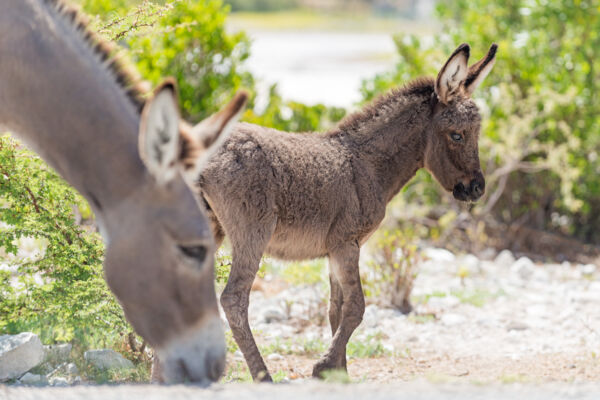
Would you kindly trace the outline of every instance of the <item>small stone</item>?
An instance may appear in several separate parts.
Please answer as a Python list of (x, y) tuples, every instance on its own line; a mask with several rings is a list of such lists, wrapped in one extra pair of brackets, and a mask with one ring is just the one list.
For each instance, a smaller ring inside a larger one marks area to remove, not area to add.
[(490, 247), (488, 247), (479, 253), (479, 258), (482, 260), (490, 261), (494, 259), (494, 256), (495, 258), (497, 254), (496, 250)]
[(520, 322), (512, 321), (514, 322), (510, 322), (507, 326), (507, 330), (510, 331), (523, 331), (529, 329), (529, 327), (527, 324)]
[(54, 378), (50, 378), (49, 382), (50, 386), (64, 387), (69, 386), (69, 383), (67, 379), (63, 377), (52, 377)]
[(529, 280), (533, 275), (535, 268), (533, 261), (527, 257), (521, 257), (511, 266), (511, 271), (515, 273), (523, 280)]
[(424, 250), (424, 254), (426, 258), (432, 261), (447, 263), (451, 263), (456, 259), (455, 255), (451, 252), (445, 249), (437, 248), (429, 248)]
[(100, 350), (89, 350), (84, 353), (84, 359), (89, 363), (99, 369), (107, 370), (114, 369), (131, 369), (135, 367), (130, 360), (125, 359), (122, 355), (110, 349), (102, 349)]
[(450, 327), (459, 325), (465, 322), (467, 318), (462, 315), (458, 314), (449, 313), (443, 315), (440, 320), (443, 325)]
[(25, 385), (33, 385), (37, 386), (46, 385), (48, 382), (44, 376), (30, 373), (28, 372), (19, 379), (19, 383), (20, 382)]
[(500, 252), (496, 257), (494, 262), (498, 265), (498, 266), (507, 268), (514, 264), (515, 260), (514, 256), (510, 250), (505, 249)]
[(30, 332), (26, 332), (16, 335), (6, 335), (0, 336), (0, 382), (20, 377), (26, 372), (40, 364), (43, 360), (44, 356), (44, 349), (38, 336)]
[(581, 265), (580, 268), (581, 272), (586, 276), (590, 276), (594, 274), (596, 271), (597, 267), (593, 264), (588, 264), (584, 265)]
[(65, 372), (69, 375), (77, 375), (79, 372), (78, 368), (74, 363), (70, 363), (65, 366)]
[(458, 262), (460, 266), (466, 269), (471, 276), (480, 273), (481, 269), (481, 261), (477, 257), (472, 254), (468, 254), (461, 257)]
[(285, 358), (281, 355), (277, 353), (272, 353), (267, 356), (267, 360), (274, 361), (279, 361), (284, 359)]
[(282, 321), (287, 320), (287, 316), (285, 314), (281, 309), (272, 307), (265, 310), (262, 314), (262, 320), (266, 323), (278, 322)]

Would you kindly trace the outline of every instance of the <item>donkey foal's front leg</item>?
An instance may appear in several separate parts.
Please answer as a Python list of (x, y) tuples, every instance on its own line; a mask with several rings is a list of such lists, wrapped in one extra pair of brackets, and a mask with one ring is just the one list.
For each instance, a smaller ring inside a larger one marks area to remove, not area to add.
[[(341, 314), (341, 319), (333, 337), (332, 343), (328, 351), (317, 363), (313, 369), (313, 377), (322, 378), (323, 371), (334, 369), (346, 369), (346, 346), (351, 335), (362, 320), (365, 307), (358, 267), (359, 247), (353, 243), (339, 247), (330, 253), (330, 263), (331, 273), (337, 280), (342, 295)], [(336, 315), (331, 321), (333, 332), (335, 320)], [(332, 314), (330, 308), (330, 319)]]
[(220, 302), (224, 310), (235, 340), (243, 354), (252, 376), (255, 381), (272, 382), (272, 379), (262, 358), (253, 336), (249, 325), (248, 316), (249, 296), (253, 280), (259, 268), (260, 256), (255, 260), (239, 260), (234, 248), (232, 267), (227, 284), (221, 296)]

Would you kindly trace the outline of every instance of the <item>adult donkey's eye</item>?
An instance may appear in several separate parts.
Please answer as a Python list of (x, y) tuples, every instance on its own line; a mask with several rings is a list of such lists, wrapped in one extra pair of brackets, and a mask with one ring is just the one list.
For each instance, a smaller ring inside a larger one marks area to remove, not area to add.
[(195, 246), (179, 246), (180, 251), (187, 257), (195, 259), (200, 262), (203, 263), (206, 257), (207, 253), (207, 248), (202, 245), (197, 245)]
[(455, 133), (451, 133), (450, 135), (453, 141), (457, 142), (461, 142), (463, 140), (463, 136), (458, 133), (454, 132)]

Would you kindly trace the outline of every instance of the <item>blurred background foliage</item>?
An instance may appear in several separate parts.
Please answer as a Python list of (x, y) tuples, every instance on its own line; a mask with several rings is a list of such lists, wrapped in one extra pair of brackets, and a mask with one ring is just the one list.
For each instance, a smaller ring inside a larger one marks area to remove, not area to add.
[[(577, 257), (594, 253), (600, 240), (600, 135), (600, 100), (598, 96), (600, 37), (600, 5), (597, 0), (536, 1), (444, 0), (437, 2), (436, 14), (441, 28), (430, 37), (395, 35), (397, 58), (394, 68), (364, 81), (361, 90), (363, 102), (421, 75), (434, 75), (458, 43), (471, 43), (473, 61), (483, 56), (493, 41), (500, 45), (496, 67), (475, 95), (484, 119), (479, 150), (487, 180), (487, 195), (476, 205), (458, 204), (421, 170), (389, 207), (386, 230), (375, 237), (374, 278), (364, 286), (374, 294), (387, 291), (381, 281), (402, 281), (398, 271), (406, 271), (406, 285), (412, 285), (413, 265), (419, 257), (413, 244), (422, 239), (463, 251), (475, 251), (491, 246), (532, 253), (540, 257)], [(44, 342), (75, 340), (83, 345), (124, 342), (132, 331), (101, 277), (102, 244), (93, 227), (93, 217), (84, 201), (37, 157), (7, 135), (0, 138), (0, 222), (0, 262), (9, 267), (0, 272), (0, 334), (30, 330), (41, 334)], [(249, 90), (252, 98), (243, 120), (287, 131), (313, 131), (327, 129), (341, 119), (349, 110), (284, 100), (273, 85), (261, 105), (256, 102), (257, 81), (244, 67), (250, 53), (250, 40), (245, 33), (229, 33), (224, 26), (230, 9), (258, 11), (297, 7), (304, 2), (261, 0), (175, 0), (151, 2), (146, 0), (77, 0), (90, 17), (92, 28), (116, 44), (144, 78), (156, 86), (167, 75), (177, 78), (184, 118), (196, 123), (221, 107), (240, 89)], [(364, 5), (386, 10), (390, 2), (363, 1)], [(39, 252), (22, 253), (30, 241)], [(226, 253), (217, 265), (222, 269), (229, 265)], [(401, 303), (409, 297), (405, 292), (396, 302)], [(225, 280), (225, 272), (218, 270), (219, 279)], [(405, 248), (400, 254), (389, 249)]]
[(502, 2), (477, 0), (473, 1), (439, 1), (436, 12), (444, 32), (427, 41), (412, 35), (395, 36), (399, 59), (394, 69), (365, 81), (361, 90), (365, 101), (416, 76), (435, 74), (453, 48), (462, 41), (471, 44), (473, 62), (482, 56), (492, 42), (499, 43), (498, 59), (493, 71), (475, 95), (484, 117), (480, 146), (481, 158), (487, 181), (487, 196), (465, 215), (465, 209), (442, 194), (427, 174), (421, 173), (404, 191), (403, 200), (430, 206), (430, 216), (457, 215), (457, 222), (450, 227), (465, 226), (465, 219), (477, 222), (485, 220), (487, 233), (498, 235), (499, 247), (515, 247), (505, 232), (522, 227), (557, 233), (597, 245), (600, 241), (600, 232), (597, 228), (600, 216), (600, 163), (598, 159), (600, 122), (599, 103), (596, 88), (600, 75), (597, 64), (600, 56), (599, 16), (600, 4), (596, 1), (531, 1), (521, 0)]

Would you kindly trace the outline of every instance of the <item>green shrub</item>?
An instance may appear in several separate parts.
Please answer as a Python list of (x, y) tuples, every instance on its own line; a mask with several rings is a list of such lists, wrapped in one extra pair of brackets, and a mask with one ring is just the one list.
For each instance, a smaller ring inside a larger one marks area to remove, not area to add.
[[(36, 156), (8, 136), (1, 136), (0, 141), (0, 201), (3, 205), (0, 209), (0, 250), (0, 263), (19, 268), (15, 274), (5, 270), (0, 274), (0, 332), (12, 334), (22, 331), (33, 331), (41, 335), (42, 341), (47, 342), (76, 340), (80, 343), (111, 343), (121, 335), (130, 331), (120, 308), (104, 282), (102, 268), (103, 245), (98, 234), (78, 224), (74, 212), (81, 209), (89, 215), (89, 209), (84, 200)], [(27, 255), (22, 251), (26, 240), (31, 250)]]

